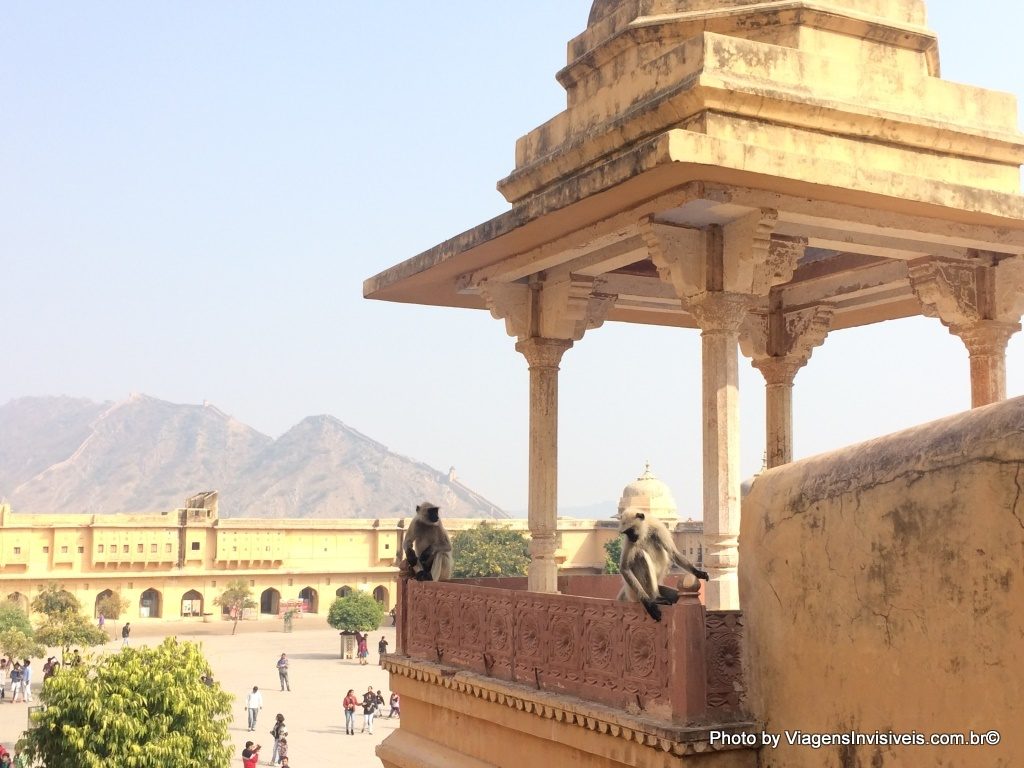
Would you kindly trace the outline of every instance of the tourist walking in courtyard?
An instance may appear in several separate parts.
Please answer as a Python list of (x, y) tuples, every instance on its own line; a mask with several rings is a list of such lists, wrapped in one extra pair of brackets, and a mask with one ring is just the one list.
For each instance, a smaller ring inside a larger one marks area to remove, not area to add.
[(11, 703), (15, 702), (21, 690), (23, 675), (20, 663), (15, 662), (9, 676), (10, 676), (11, 686)]
[(384, 636), (381, 636), (380, 640), (378, 644), (379, 660), (379, 666), (383, 666), (383, 655), (387, 653), (389, 643)]
[(10, 669), (10, 662), (8, 658), (0, 659), (0, 700), (5, 699), (7, 677)]
[(285, 653), (283, 652), (277, 662), (277, 668), (279, 675), (279, 679), (281, 687), (281, 691), (290, 690), (289, 677), (288, 672), (289, 666), (289, 662)]
[(346, 731), (346, 735), (354, 735), (354, 720), (356, 708), (359, 702), (354, 693), (353, 689), (349, 689), (343, 701), (343, 705)]
[(356, 633), (357, 647), (357, 657), (358, 655), (360, 665), (365, 665), (369, 662), (367, 661), (368, 653), (368, 635), (360, 633), (357, 629)]
[(270, 733), (274, 739), (274, 747), (271, 759), (271, 764), (277, 763), (281, 755), (280, 750), (280, 741), (288, 732), (285, 723), (284, 715), (280, 713), (276, 715), (275, 723)]
[(121, 633), (122, 641), (122, 647), (128, 647), (128, 642), (131, 629), (130, 628), (130, 622), (126, 622), (122, 629)]
[(246, 707), (248, 715), (248, 731), (254, 731), (259, 711), (262, 709), (263, 704), (262, 695), (260, 694), (257, 686), (253, 686), (252, 692), (247, 695), (246, 702)]
[(390, 719), (395, 716), (400, 717), (400, 698), (398, 694), (394, 692), (391, 692), (389, 701), (390, 707), (390, 711), (388, 717)]
[(373, 690), (372, 686), (370, 686), (363, 698), (362, 705), (364, 718), (362, 732), (367, 732), (372, 735), (373, 733), (372, 729), (374, 717), (379, 707), (376, 694)]
[(26, 658), (22, 669), (22, 685), (23, 701), (29, 703), (33, 702), (31, 689), (32, 675), (31, 660)]

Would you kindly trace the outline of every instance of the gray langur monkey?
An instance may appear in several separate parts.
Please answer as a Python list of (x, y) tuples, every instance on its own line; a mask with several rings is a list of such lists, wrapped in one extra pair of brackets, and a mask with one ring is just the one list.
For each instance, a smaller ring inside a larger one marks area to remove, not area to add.
[(648, 614), (656, 621), (661, 621), (661, 609), (657, 606), (675, 604), (678, 600), (678, 591), (660, 584), (670, 571), (673, 564), (692, 574), (698, 579), (709, 580), (709, 574), (695, 567), (676, 547), (670, 533), (664, 523), (654, 518), (648, 520), (643, 512), (623, 511), (620, 515), (620, 534), (624, 536), (619, 564), (620, 573), (625, 583), (616, 599), (642, 603)]
[(428, 502), (424, 502), (416, 507), (416, 513), (404, 537), (403, 548), (410, 572), (413, 578), (420, 581), (438, 581), (451, 579), (453, 567), (452, 548), (449, 536), (440, 520), (438, 507)]

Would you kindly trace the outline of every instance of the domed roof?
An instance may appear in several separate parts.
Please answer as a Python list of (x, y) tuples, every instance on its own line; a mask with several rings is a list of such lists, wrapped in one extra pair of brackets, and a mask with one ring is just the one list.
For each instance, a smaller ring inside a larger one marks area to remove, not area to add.
[(675, 500), (668, 486), (653, 475), (647, 462), (644, 472), (634, 481), (628, 484), (624, 489), (618, 507), (620, 513), (626, 510), (641, 512), (652, 514), (659, 519), (666, 520), (675, 520), (678, 516)]

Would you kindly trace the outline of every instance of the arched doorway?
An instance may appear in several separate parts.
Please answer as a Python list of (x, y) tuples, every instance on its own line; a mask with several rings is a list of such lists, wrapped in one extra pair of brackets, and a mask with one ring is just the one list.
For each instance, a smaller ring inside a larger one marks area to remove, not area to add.
[(261, 593), (260, 602), (260, 614), (266, 614), (275, 615), (279, 613), (280, 601), (280, 592), (274, 588), (268, 588)]
[(181, 610), (181, 617), (200, 616), (203, 614), (204, 601), (202, 596), (197, 590), (191, 590), (182, 595)]
[(160, 618), (162, 615), (162, 596), (160, 592), (150, 587), (140, 595), (139, 611), (140, 618)]
[(352, 594), (353, 590), (351, 587), (346, 585), (347, 586), (343, 586), (336, 590), (336, 596), (340, 598), (346, 597)]
[(381, 585), (376, 587), (373, 592), (374, 599), (383, 606), (385, 610), (389, 610), (389, 594), (388, 589)]
[(26, 595), (24, 595), (18, 592), (13, 592), (8, 595), (8, 600), (13, 603), (25, 613), (29, 614), (29, 601)]
[(299, 599), (307, 601), (307, 607), (306, 612), (311, 613), (318, 613), (318, 594), (316, 590), (308, 586), (299, 591)]
[(100, 614), (100, 603), (106, 598), (113, 597), (113, 590), (107, 589), (97, 594), (94, 604), (94, 618), (97, 618)]

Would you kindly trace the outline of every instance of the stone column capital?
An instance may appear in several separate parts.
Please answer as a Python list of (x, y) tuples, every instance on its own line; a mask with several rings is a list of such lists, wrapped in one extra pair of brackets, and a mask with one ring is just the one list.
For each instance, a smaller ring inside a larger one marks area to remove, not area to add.
[(1021, 324), (991, 320), (979, 320), (972, 323), (952, 325), (949, 329), (951, 333), (961, 338), (971, 356), (978, 355), (988, 356), (995, 355), (1003, 355), (1010, 338), (1021, 329)]
[(563, 354), (573, 346), (573, 342), (565, 339), (556, 339), (537, 337), (532, 337), (517, 342), (515, 346), (516, 350), (524, 355), (531, 370), (538, 369), (551, 369), (557, 371)]
[(808, 357), (804, 357), (792, 355), (754, 358), (751, 364), (762, 373), (767, 386), (792, 386), (797, 372), (806, 364)]
[(705, 291), (695, 296), (687, 302), (686, 307), (697, 321), (703, 333), (737, 333), (752, 305), (752, 295), (717, 291)]

